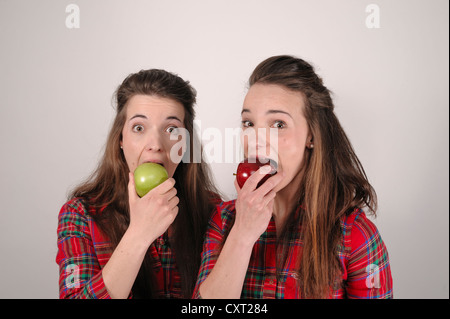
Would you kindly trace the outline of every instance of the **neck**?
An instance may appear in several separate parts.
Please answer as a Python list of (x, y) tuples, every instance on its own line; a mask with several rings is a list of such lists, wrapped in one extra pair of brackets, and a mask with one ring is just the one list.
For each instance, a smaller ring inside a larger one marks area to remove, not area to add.
[(302, 174), (298, 174), (286, 187), (277, 192), (274, 202), (273, 214), (277, 230), (277, 236), (279, 237), (284, 227), (285, 223), (288, 218), (290, 213), (295, 209), (298, 204), (297, 192), (299, 187), (302, 176)]

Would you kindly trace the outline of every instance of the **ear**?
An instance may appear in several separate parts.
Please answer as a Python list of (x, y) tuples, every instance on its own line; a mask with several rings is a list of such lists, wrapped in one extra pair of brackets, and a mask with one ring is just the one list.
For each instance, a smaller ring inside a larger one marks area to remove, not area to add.
[(312, 149), (314, 146), (313, 136), (310, 134), (308, 134), (306, 142), (306, 146), (308, 149)]

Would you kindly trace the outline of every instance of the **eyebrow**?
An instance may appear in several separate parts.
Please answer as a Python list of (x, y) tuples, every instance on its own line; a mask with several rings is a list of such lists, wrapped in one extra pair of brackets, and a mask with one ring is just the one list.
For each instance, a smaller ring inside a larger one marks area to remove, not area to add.
[(184, 123), (176, 116), (169, 116), (165, 119), (168, 120), (176, 120), (180, 122), (180, 123)]
[(148, 118), (144, 115), (141, 114), (137, 114), (133, 116), (128, 120), (130, 121), (136, 118), (142, 118), (146, 119)]
[[(129, 121), (134, 120), (132, 119), (139, 118), (148, 119), (147, 116), (146, 116), (142, 114), (135, 114), (135, 115), (131, 117)], [(169, 116), (165, 119), (168, 120), (176, 120), (180, 122), (180, 123), (184, 123), (176, 116)]]
[[(292, 118), (292, 116), (287, 112), (281, 110), (271, 109), (267, 111), (266, 114), (279, 114), (277, 113), (285, 114)], [(248, 109), (244, 109), (241, 111), (241, 115), (245, 112), (251, 113), (252, 112)]]

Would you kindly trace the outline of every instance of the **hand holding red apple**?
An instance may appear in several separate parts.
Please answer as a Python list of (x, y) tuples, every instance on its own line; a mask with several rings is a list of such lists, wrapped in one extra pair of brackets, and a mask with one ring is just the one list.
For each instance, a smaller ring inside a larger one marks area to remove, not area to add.
[[(243, 240), (250, 244), (254, 244), (264, 231), (266, 230), (272, 216), (274, 201), (276, 194), (274, 188), (283, 180), (283, 174), (270, 174), (273, 168), (271, 165), (263, 165), (245, 180), (241, 189), (237, 177), (235, 181), (235, 186), (237, 193), (237, 198), (235, 203), (236, 213), (235, 222), (233, 228), (233, 232), (239, 232), (239, 237)], [(266, 182), (262, 183), (263, 179)]]
[(259, 158), (253, 159), (246, 158), (239, 164), (237, 169), (236, 176), (237, 181), (240, 188), (242, 188), (247, 179), (253, 174), (260, 168), (268, 164), (271, 168), (270, 172), (268, 172), (258, 184), (257, 188), (263, 184), (269, 177), (277, 173), (277, 163), (271, 159), (263, 160)]

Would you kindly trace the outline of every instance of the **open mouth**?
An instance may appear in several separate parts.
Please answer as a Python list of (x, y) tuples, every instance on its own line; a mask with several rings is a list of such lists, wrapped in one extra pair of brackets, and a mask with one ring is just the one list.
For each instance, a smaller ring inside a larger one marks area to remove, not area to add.
[(277, 171), (278, 167), (278, 163), (274, 160), (270, 158), (264, 157), (260, 157), (250, 156), (252, 157), (248, 157), (247, 159), (249, 163), (257, 163), (269, 165), (273, 168), (272, 169), (271, 173), (273, 173)]
[(143, 162), (146, 163), (155, 163), (160, 165), (164, 167), (165, 167), (163, 162), (161, 161), (154, 160), (151, 160)]

